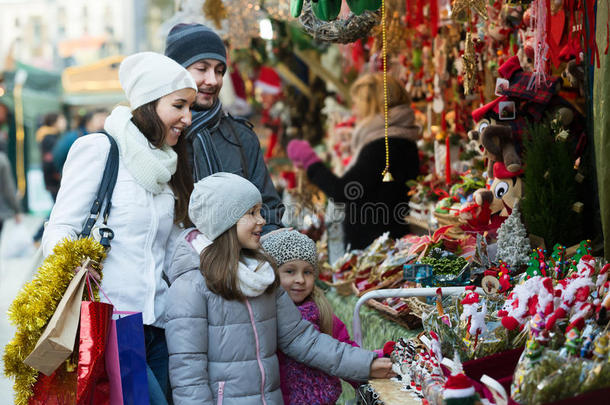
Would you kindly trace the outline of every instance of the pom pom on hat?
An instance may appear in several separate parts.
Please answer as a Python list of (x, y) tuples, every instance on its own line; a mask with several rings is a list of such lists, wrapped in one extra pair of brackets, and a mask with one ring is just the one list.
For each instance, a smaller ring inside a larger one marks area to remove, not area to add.
[(318, 272), (318, 260), (315, 242), (305, 235), (295, 230), (289, 230), (285, 231), (278, 231), (267, 236), (262, 243), (263, 248), (275, 261), (279, 267), (288, 262), (296, 260), (302, 260), (312, 265), (314, 271)]
[(260, 89), (265, 93), (276, 95), (281, 92), (281, 80), (277, 72), (273, 68), (265, 66), (261, 66), (259, 76), (255, 83), (256, 88)]
[(261, 194), (254, 184), (242, 177), (231, 173), (219, 172), (206, 177), (196, 183), (190, 198), (189, 209), (189, 217), (198, 230), (209, 240), (213, 241), (224, 232), (233, 226), (249, 210), (257, 204), (262, 203)]
[(179, 90), (189, 88), (197, 91), (196, 83), (190, 73), (176, 62), (164, 55), (153, 52), (141, 52), (126, 57), (121, 63), (119, 69), (119, 78), (121, 85), (124, 90), (132, 110), (134, 110), (143, 105)]

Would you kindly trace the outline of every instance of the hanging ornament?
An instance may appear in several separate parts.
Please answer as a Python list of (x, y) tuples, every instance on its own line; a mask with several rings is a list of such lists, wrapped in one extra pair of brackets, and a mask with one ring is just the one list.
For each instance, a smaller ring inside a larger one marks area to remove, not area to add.
[(537, 89), (542, 86), (545, 88), (548, 87), (546, 76), (547, 66), (547, 56), (549, 48), (547, 41), (547, 15), (546, 0), (536, 0), (536, 3), (531, 6), (532, 18), (536, 21), (534, 40), (535, 45), (534, 54), (534, 70), (527, 87), (528, 90)]
[(475, 86), (476, 64), (476, 60), (475, 49), (470, 30), (468, 30), (465, 40), (465, 48), (463, 56), (463, 74), (464, 80), (463, 82), (465, 95), (469, 95), (472, 94)]
[(210, 19), (214, 24), (217, 30), (222, 28), (222, 20), (226, 19), (228, 16), (227, 10), (223, 4), (222, 0), (205, 0), (205, 2), (203, 5), (202, 10), (206, 18)]
[(395, 180), (389, 170), (390, 165), (389, 160), (389, 150), (388, 127), (388, 102), (387, 79), (387, 46), (386, 23), (386, 15), (385, 0), (382, 0), (382, 47), (383, 69), (384, 97), (384, 128), (385, 150), (385, 167), (382, 173), (382, 182), (391, 182)]
[(488, 14), (485, 2), (485, 0), (455, 0), (452, 6), (451, 12), (453, 20), (459, 21), (470, 20), (470, 11), (474, 10), (476, 14), (477, 14), (487, 22)]
[[(410, 32), (402, 23), (399, 10), (402, 5), (395, 0), (393, 0), (386, 5), (386, 39), (387, 53), (390, 55), (395, 55), (399, 54), (405, 43), (408, 40)], [(375, 42), (371, 51), (374, 53), (378, 52), (382, 47), (382, 25), (378, 25), (372, 30), (372, 34), (375, 38)]]

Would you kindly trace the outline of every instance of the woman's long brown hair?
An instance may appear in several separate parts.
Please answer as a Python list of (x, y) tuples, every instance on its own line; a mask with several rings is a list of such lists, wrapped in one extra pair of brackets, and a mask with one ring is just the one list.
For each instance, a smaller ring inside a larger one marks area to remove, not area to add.
[(265, 293), (270, 293), (274, 291), (279, 284), (279, 280), (276, 267), (269, 257), (259, 251), (247, 249), (242, 249), (237, 236), (236, 224), (215, 239), (212, 244), (203, 250), (200, 255), (200, 270), (204, 277), (207, 285), (210, 290), (228, 300), (238, 300), (242, 301), (246, 298), (239, 289), (237, 271), (241, 255), (246, 257), (256, 259), (261, 264), (268, 262), (272, 265), (275, 275), (275, 281), (266, 289)]
[[(174, 223), (183, 223), (185, 227), (193, 226), (188, 216), (188, 206), (190, 195), (193, 189), (193, 179), (186, 148), (186, 140), (183, 133), (178, 139), (177, 144), (172, 147), (177, 154), (177, 166), (176, 171), (169, 181), (169, 184), (173, 191), (176, 198), (174, 216)], [(132, 113), (132, 121), (147, 139), (154, 148), (161, 148), (165, 143), (165, 126), (156, 112), (156, 107), (159, 100), (158, 99), (138, 107)]]

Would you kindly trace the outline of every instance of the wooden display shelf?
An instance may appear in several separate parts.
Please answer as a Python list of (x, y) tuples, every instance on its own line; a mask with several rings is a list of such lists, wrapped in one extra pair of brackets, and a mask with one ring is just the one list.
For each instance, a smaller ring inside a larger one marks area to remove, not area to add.
[(413, 398), (409, 392), (401, 391), (401, 384), (387, 379), (374, 379), (369, 381), (370, 386), (375, 390), (379, 396), (379, 399), (386, 405), (419, 405), (423, 403), (420, 399)]

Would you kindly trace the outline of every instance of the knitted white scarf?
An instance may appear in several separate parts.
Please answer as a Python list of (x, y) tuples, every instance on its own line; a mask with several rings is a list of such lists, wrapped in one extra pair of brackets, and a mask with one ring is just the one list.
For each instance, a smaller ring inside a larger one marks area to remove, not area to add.
[(117, 142), (121, 160), (138, 184), (154, 194), (162, 193), (164, 187), (169, 181), (176, 170), (177, 160), (177, 154), (170, 146), (164, 145), (160, 148), (154, 148), (131, 120), (132, 116), (130, 108), (124, 106), (118, 106), (112, 112), (105, 122), (104, 128)]
[[(243, 295), (247, 297), (256, 297), (262, 295), (265, 291), (275, 280), (275, 273), (269, 262), (260, 263), (255, 259), (243, 257), (239, 262), (237, 274), (238, 280), (238, 286)], [(190, 243), (199, 254), (213, 243), (202, 234), (198, 234)]]

